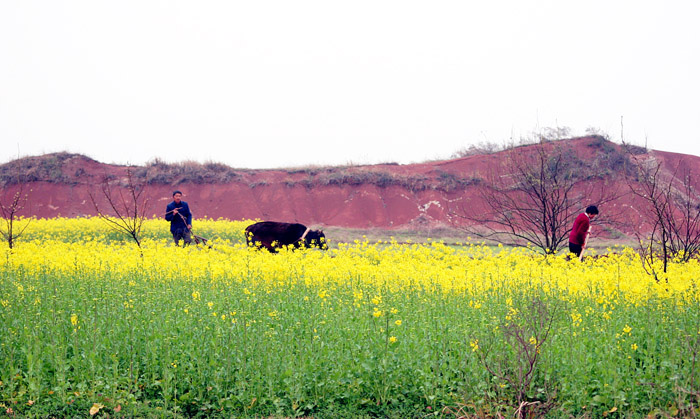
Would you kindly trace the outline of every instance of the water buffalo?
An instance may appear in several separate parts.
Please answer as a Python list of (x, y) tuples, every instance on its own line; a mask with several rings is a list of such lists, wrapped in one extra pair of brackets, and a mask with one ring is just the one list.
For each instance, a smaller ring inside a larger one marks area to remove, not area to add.
[(297, 223), (290, 223), (267, 221), (263, 221), (248, 226), (245, 231), (248, 246), (254, 246), (260, 248), (264, 248), (273, 253), (284, 246), (292, 246), (296, 248), (304, 247), (308, 248), (315, 247), (322, 249), (327, 249), (326, 239), (324, 233), (320, 230), (312, 230), (301, 224)]

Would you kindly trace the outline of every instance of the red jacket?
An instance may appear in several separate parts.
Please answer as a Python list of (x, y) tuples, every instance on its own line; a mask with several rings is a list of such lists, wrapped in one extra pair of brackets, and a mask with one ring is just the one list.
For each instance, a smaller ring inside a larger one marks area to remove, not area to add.
[(577, 216), (574, 222), (569, 238), (569, 242), (579, 245), (583, 246), (590, 227), (590, 220), (587, 214), (582, 213)]

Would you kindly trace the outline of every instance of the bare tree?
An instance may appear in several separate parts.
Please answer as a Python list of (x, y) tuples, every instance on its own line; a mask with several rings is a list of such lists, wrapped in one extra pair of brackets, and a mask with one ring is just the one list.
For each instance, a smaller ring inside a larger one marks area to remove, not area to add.
[[(27, 207), (29, 194), (26, 191), (26, 185), (25, 178), (18, 172), (14, 183), (17, 187), (13, 194), (9, 188), (3, 188), (3, 193), (0, 199), (0, 217), (2, 217), (2, 224), (0, 227), (0, 233), (10, 249), (14, 247), (16, 241), (25, 231), (32, 219), (28, 217), (22, 218), (23, 212)], [(19, 172), (19, 160), (17, 161), (17, 167)]]
[(642, 199), (645, 205), (642, 211), (651, 227), (649, 233), (638, 231), (636, 235), (645, 269), (651, 274), (656, 274), (654, 270), (654, 260), (662, 261), (663, 272), (667, 271), (668, 262), (673, 259), (686, 262), (700, 255), (700, 195), (694, 186), (700, 183), (700, 177), (692, 171), (691, 165), (686, 166), (681, 158), (671, 170), (665, 170), (663, 163), (652, 156), (644, 160), (636, 155), (631, 155), (637, 167), (633, 175), (628, 177), (628, 186), (633, 194)]
[(148, 199), (144, 193), (145, 187), (135, 181), (133, 172), (127, 168), (125, 182), (119, 185), (117, 180), (104, 176), (100, 185), (100, 191), (108, 211), (101, 208), (97, 198), (93, 192), (89, 191), (90, 198), (99, 217), (112, 227), (116, 231), (123, 232), (133, 239), (139, 248), (141, 247), (141, 228), (146, 217), (145, 213), (148, 203)]
[(672, 253), (683, 261), (686, 262), (698, 256), (700, 252), (700, 196), (694, 185), (698, 184), (699, 179), (697, 173), (693, 173), (691, 168), (681, 169), (680, 177), (681, 185), (673, 191), (671, 196), (675, 209), (666, 220), (670, 226), (671, 235), (670, 245)]
[(482, 185), (480, 198), (485, 206), (482, 211), (472, 209), (463, 204), (461, 208), (451, 212), (452, 215), (466, 220), (468, 224), (464, 229), (470, 234), (512, 245), (531, 244), (546, 253), (555, 253), (566, 244), (575, 216), (589, 204), (602, 204), (619, 197), (614, 188), (600, 188), (603, 177), (601, 172), (593, 165), (578, 159), (574, 150), (558, 142), (541, 142), (534, 145), (506, 150), (502, 165), (490, 172), (488, 181)]
[[(472, 348), (479, 353), (482, 364), (489, 373), (498, 380), (509, 384), (508, 391), (512, 393), (519, 406), (516, 417), (542, 417), (554, 406), (554, 394), (547, 391), (544, 399), (534, 400), (530, 393), (531, 385), (535, 379), (542, 349), (545, 345), (551, 333), (554, 322), (558, 315), (558, 306), (542, 300), (536, 297), (523, 301), (519, 310), (511, 307), (505, 322), (501, 323), (496, 330), (503, 335), (501, 339), (493, 335), (492, 347), (486, 340), (483, 351), (479, 351), (478, 346)], [(490, 354), (494, 346), (500, 346), (502, 355)]]

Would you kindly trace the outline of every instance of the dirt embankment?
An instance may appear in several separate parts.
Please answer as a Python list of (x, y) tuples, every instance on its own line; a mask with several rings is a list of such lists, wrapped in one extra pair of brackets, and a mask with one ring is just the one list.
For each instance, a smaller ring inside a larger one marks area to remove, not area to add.
[[(23, 188), (29, 195), (29, 215), (40, 217), (70, 217), (96, 215), (91, 193), (104, 206), (103, 194), (99, 188), (104, 178), (125, 185), (129, 170), (139, 183), (145, 184), (145, 196), (149, 199), (145, 214), (161, 217), (174, 189), (181, 190), (196, 217), (276, 220), (326, 227), (401, 229), (421, 229), (443, 226), (453, 227), (470, 223), (465, 215), (484, 212), (487, 207), (482, 194), (503, 158), (502, 153), (469, 156), (450, 160), (407, 165), (387, 164), (383, 165), (265, 170), (239, 170), (218, 164), (187, 163), (168, 165), (157, 161), (144, 167), (131, 167), (104, 164), (81, 155), (60, 153), (22, 159), (26, 182)], [(623, 156), (618, 145), (601, 141), (601, 137), (585, 137), (565, 141), (577, 160), (610, 165), (607, 176), (594, 179), (587, 183), (601, 190), (619, 190), (623, 196), (601, 207), (609, 220), (618, 222), (615, 228), (606, 228), (602, 235), (629, 234), (643, 222), (642, 203), (637, 197), (622, 194), (629, 189), (623, 175), (615, 172), (616, 165), (624, 171), (624, 162), (615, 162)], [(661, 159), (670, 168), (686, 165), (699, 167), (699, 157), (660, 152), (637, 154), (640, 159)], [(20, 185), (11, 183), (13, 171), (18, 172), (10, 163), (3, 165), (4, 195), (13, 194)], [(584, 197), (580, 204), (581, 210), (590, 203)]]

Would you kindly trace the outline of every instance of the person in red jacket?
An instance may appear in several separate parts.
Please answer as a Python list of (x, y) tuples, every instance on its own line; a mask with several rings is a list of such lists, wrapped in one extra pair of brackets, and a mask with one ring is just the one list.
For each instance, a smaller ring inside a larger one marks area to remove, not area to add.
[(572, 227), (569, 239), (569, 250), (581, 259), (583, 249), (586, 247), (588, 238), (590, 234), (590, 221), (594, 219), (600, 212), (596, 206), (591, 205), (586, 208), (585, 212), (578, 215), (575, 220)]

